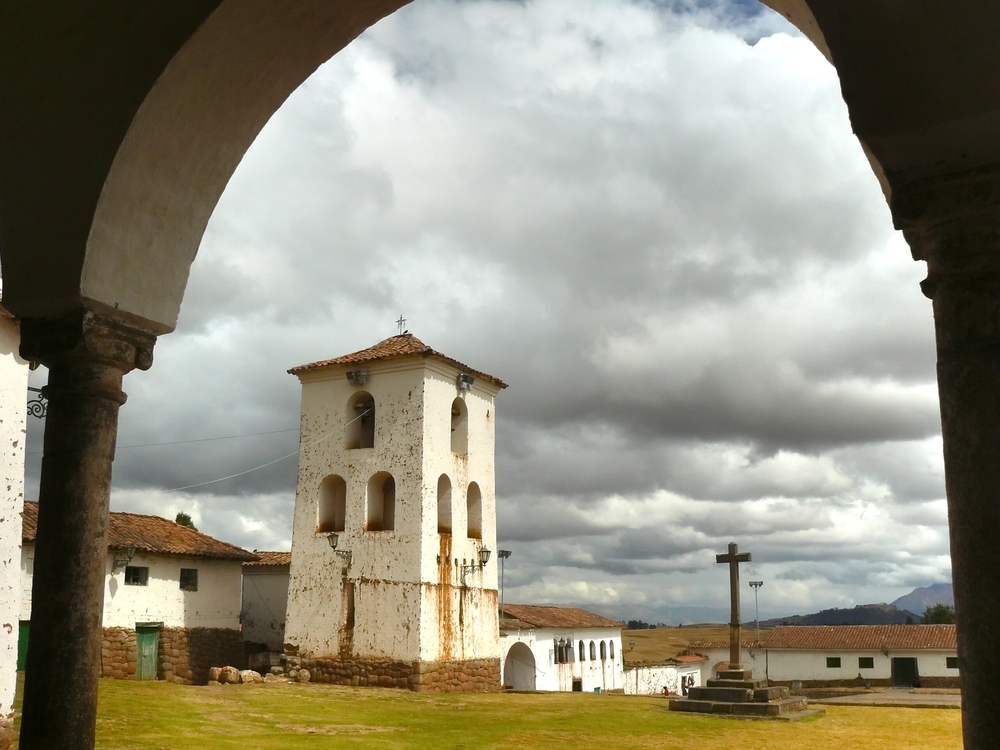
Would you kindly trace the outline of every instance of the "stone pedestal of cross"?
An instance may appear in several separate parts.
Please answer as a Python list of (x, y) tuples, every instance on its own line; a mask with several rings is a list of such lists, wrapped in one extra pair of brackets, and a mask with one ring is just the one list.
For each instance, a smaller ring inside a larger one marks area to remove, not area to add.
[(738, 544), (732, 541), (728, 546), (728, 553), (716, 555), (717, 563), (728, 563), (730, 571), (731, 603), (730, 642), (730, 657), (729, 670), (742, 670), (741, 659), (741, 620), (739, 574), (738, 563), (751, 561), (751, 553), (738, 553)]

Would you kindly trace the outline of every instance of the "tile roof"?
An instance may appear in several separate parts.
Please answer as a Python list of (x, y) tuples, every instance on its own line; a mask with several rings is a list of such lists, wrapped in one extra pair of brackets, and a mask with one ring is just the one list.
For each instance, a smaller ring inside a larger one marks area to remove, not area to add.
[(681, 654), (671, 658), (669, 661), (680, 663), (699, 663), (707, 660), (707, 657), (695, 654)]
[(257, 568), (272, 567), (289, 566), (291, 559), (291, 552), (265, 551), (256, 551), (253, 553), (257, 556), (257, 560), (244, 563), (244, 568)]
[(853, 650), (877, 650), (884, 647), (895, 650), (912, 649), (957, 650), (956, 625), (859, 625), (855, 626), (784, 626), (775, 628), (764, 640), (764, 647), (768, 649)]
[[(219, 540), (190, 528), (159, 517), (112, 511), (109, 515), (109, 548), (120, 549), (133, 545), (140, 551), (154, 553), (251, 561), (257, 559), (256, 555), (241, 548)], [(22, 536), (23, 542), (34, 542), (37, 528), (38, 503), (34, 501), (24, 501)]]
[(530, 605), (504, 604), (500, 614), (500, 629), (563, 628), (623, 628), (622, 622), (605, 618), (578, 608)]
[(335, 358), (302, 365), (289, 369), (288, 373), (297, 375), (302, 372), (336, 365), (359, 364), (396, 357), (413, 356), (434, 357), (475, 376), (491, 382), (500, 389), (508, 387), (503, 381), (491, 375), (474, 369), (431, 348), (409, 333), (405, 333), (388, 338), (369, 348)]
[[(692, 641), (687, 646), (687, 651), (698, 650), (728, 650), (731, 643), (727, 640), (721, 641)], [(743, 640), (740, 647), (745, 649), (758, 648), (764, 645), (764, 644), (755, 640)]]

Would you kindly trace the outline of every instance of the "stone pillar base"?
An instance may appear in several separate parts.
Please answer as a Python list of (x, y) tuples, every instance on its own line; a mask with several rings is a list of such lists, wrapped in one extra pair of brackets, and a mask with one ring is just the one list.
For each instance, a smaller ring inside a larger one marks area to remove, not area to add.
[(441, 661), (436, 662), (418, 661), (409, 662), (360, 658), (312, 658), (289, 656), (286, 661), (286, 675), (293, 679), (302, 679), (304, 671), (308, 672), (308, 681), (351, 686), (385, 687), (411, 690), (415, 692), (501, 692), (500, 658)]

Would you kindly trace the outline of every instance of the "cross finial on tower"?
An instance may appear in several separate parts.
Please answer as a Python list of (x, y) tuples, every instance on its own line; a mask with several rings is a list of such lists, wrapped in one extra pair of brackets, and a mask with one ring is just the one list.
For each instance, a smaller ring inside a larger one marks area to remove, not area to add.
[(401, 314), (399, 318), (396, 322), (398, 327), (399, 335), (402, 335), (404, 331), (404, 327), (406, 322), (406, 320)]

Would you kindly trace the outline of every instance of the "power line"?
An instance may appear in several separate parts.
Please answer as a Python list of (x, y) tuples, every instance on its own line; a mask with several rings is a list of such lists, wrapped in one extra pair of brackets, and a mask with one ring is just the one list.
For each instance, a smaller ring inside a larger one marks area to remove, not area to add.
[[(116, 450), (174, 445), (198, 443), (233, 439), (246, 437), (279, 434), (298, 431), (299, 427), (280, 430), (268, 431), (235, 435), (206, 438), (174, 441), (154, 443), (116, 446)], [(43, 451), (28, 452), (26, 455), (41, 455)]]
[[(165, 494), (209, 485), (246, 475), (288, 459), (300, 453), (303, 449), (320, 443), (340, 432), (342, 428), (337, 428), (320, 438), (305, 445), (302, 445), (295, 451), (286, 455), (250, 469), (220, 478), (186, 486), (163, 490), (157, 490)], [(348, 422), (344, 427), (348, 426), (359, 420), (372, 411), (371, 407), (353, 419)]]

